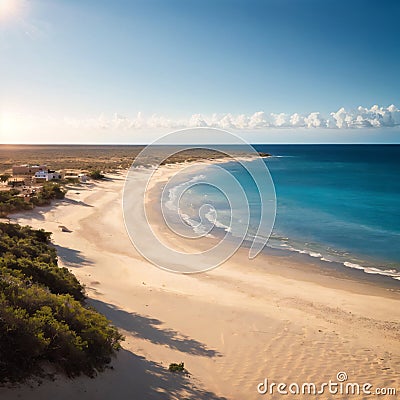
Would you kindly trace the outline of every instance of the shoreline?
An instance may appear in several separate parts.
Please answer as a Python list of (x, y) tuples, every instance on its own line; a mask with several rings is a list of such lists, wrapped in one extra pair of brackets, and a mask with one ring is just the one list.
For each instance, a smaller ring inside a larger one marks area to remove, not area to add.
[[(10, 216), (12, 221), (53, 232), (53, 240), (58, 252), (60, 265), (68, 267), (86, 287), (90, 304), (112, 321), (126, 337), (122, 351), (113, 362), (114, 369), (105, 371), (96, 379), (82, 377), (72, 380), (59, 376), (55, 382), (44, 382), (39, 386), (24, 385), (14, 389), (0, 388), (0, 396), (8, 399), (27, 398), (91, 399), (128, 398), (169, 399), (260, 399), (256, 385), (266, 377), (275, 382), (324, 382), (335, 377), (338, 371), (346, 371), (351, 382), (370, 382), (377, 387), (400, 387), (400, 343), (399, 294), (378, 285), (356, 281), (347, 277), (318, 273), (318, 263), (304, 263), (303, 268), (291, 257), (263, 257), (250, 261), (242, 250), (221, 266), (205, 273), (189, 275), (169, 273), (150, 264), (137, 253), (126, 232), (122, 214), (123, 175), (113, 175), (111, 181), (96, 183), (93, 187), (70, 189), (65, 200), (58, 202), (48, 208)], [(192, 378), (178, 376), (167, 371), (171, 362), (184, 362)], [(160, 185), (174, 165), (162, 167), (155, 185)], [(138, 186), (145, 183), (139, 169), (134, 177)], [(60, 232), (59, 225), (65, 225), (71, 232)], [(167, 240), (174, 240), (158, 227)], [(149, 190), (150, 197), (154, 195), (154, 185)], [(175, 243), (184, 246), (175, 239)]]
[[(283, 248), (269, 247), (268, 243), (257, 257), (260, 261), (257, 264), (267, 261), (269, 257), (282, 259), (287, 263), (295, 263), (297, 268), (306, 270), (323, 275), (329, 275), (336, 278), (350, 279), (356, 282), (362, 282), (400, 293), (400, 284), (399, 280), (388, 275), (377, 273), (369, 273), (364, 271), (369, 267), (352, 268), (345, 265), (341, 262), (335, 261), (326, 261), (318, 257), (314, 257), (307, 253), (303, 253), (299, 250), (294, 251)], [(180, 165), (173, 164), (162, 170), (158, 179), (153, 177), (147, 190), (147, 200), (150, 205), (150, 222), (155, 224), (159, 233), (161, 233), (164, 239), (169, 238), (169, 242), (173, 246), (176, 241), (172, 238), (173, 234), (166, 229), (159, 228), (164, 223), (161, 217), (161, 210), (156, 206), (160, 201), (162, 192), (166, 182), (180, 169)], [(199, 163), (199, 162), (190, 163), (198, 168), (199, 174), (203, 167), (213, 164), (222, 164), (226, 162), (232, 162), (232, 159), (228, 158), (225, 160), (216, 160)], [(249, 245), (245, 239), (238, 250), (241, 254), (241, 258), (247, 258), (245, 253), (249, 250)], [(190, 241), (186, 241), (187, 251), (192, 252), (198, 251), (198, 242), (194, 247)], [(203, 240), (213, 245), (221, 238), (212, 238), (206, 237)], [(204, 249), (208, 246), (203, 243)], [(309, 268), (310, 264), (314, 267)], [(250, 159), (241, 159), (247, 161)]]

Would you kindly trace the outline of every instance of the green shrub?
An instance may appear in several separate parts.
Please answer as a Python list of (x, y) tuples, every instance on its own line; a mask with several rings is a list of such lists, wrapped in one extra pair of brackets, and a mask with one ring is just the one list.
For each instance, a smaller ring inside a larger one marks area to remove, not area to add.
[(184, 363), (182, 362), (180, 363), (171, 363), (169, 366), (169, 371), (172, 372), (181, 372), (185, 373), (187, 372), (184, 366)]
[(122, 336), (103, 315), (85, 305), (82, 287), (71, 272), (57, 266), (57, 256), (55, 250), (48, 243), (50, 234), (41, 230), (34, 230), (14, 224), (0, 223), (0, 382), (19, 380), (40, 372), (41, 363), (46, 361), (65, 372), (68, 376), (73, 377), (82, 373), (93, 376), (109, 363), (114, 352), (119, 349)]
[(5, 182), (7, 182), (10, 177), (11, 179), (11, 175), (6, 173), (5, 174), (1, 174), (0, 177), (0, 181), (4, 183)]
[(13, 188), (7, 191), (0, 191), (0, 217), (4, 217), (11, 213), (31, 209), (35, 206), (41, 206), (50, 205), (52, 199), (63, 199), (65, 195), (65, 190), (57, 183), (45, 182), (41, 190), (31, 197), (27, 203), (24, 198), (19, 196), (20, 192), (18, 189)]
[(84, 299), (83, 287), (72, 273), (65, 267), (58, 267), (56, 250), (48, 244), (50, 234), (41, 230), (34, 230), (13, 224), (0, 223), (0, 267), (4, 267), (10, 270), (19, 271), (33, 282), (47, 286), (53, 294), (69, 294), (79, 301)]
[(65, 196), (65, 192), (62, 188), (59, 183), (48, 182), (44, 183), (42, 188), (35, 196), (31, 197), (31, 201), (34, 205), (39, 206), (51, 205), (51, 200), (56, 199), (63, 199)]
[(19, 211), (24, 210), (28, 210), (32, 209), (32, 204), (25, 202), (24, 198), (18, 196), (20, 192), (16, 189), (11, 189), (7, 191), (0, 191), (0, 217), (4, 217), (10, 213)]
[(89, 175), (92, 179), (99, 180), (104, 179), (105, 177), (101, 172), (100, 170), (94, 170), (90, 172)]

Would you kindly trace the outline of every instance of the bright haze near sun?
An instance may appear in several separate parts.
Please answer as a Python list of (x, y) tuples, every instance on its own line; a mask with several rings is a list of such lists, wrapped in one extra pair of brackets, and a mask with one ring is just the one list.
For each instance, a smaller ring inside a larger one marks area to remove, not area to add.
[(0, 0), (0, 20), (3, 24), (5, 22), (4, 21), (17, 15), (19, 10), (20, 10), (22, 5), (22, 1), (18, 0)]
[(254, 143), (400, 143), (400, 57), (398, 39), (400, 35), (400, 1), (396, 0), (175, 0), (0, 0), (0, 143), (148, 143), (159, 135), (187, 127), (215, 127), (231, 131)]

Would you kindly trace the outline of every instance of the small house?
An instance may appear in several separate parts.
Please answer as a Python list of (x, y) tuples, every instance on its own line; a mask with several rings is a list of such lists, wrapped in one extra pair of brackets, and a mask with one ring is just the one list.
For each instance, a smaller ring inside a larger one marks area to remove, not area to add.
[(46, 171), (47, 169), (46, 165), (34, 165), (24, 164), (22, 165), (14, 165), (12, 168), (12, 172), (13, 176), (31, 176), (40, 171)]
[(62, 174), (55, 171), (49, 170), (44, 170), (38, 171), (35, 173), (34, 178), (37, 183), (41, 182), (45, 182), (54, 180), (58, 180), (62, 178)]

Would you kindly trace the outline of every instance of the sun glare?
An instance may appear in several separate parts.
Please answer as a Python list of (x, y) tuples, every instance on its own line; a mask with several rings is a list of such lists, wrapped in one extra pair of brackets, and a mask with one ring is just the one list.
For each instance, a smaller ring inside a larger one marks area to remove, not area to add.
[(7, 142), (11, 140), (12, 140), (13, 135), (17, 134), (18, 128), (18, 121), (15, 115), (7, 114), (2, 113), (4, 114), (0, 114), (0, 138), (1, 142)]
[(20, 0), (0, 0), (0, 20), (8, 19), (16, 14), (20, 8), (21, 2)]

